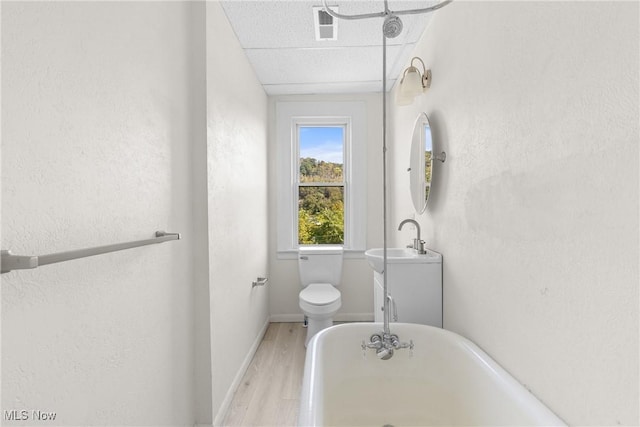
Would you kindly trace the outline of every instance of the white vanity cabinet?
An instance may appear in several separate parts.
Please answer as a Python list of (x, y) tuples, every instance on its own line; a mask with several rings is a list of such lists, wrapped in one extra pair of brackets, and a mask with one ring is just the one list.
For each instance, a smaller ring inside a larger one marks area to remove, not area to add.
[[(389, 305), (391, 312), (391, 321), (397, 311), (397, 322), (414, 323), (442, 327), (442, 256), (430, 250), (427, 256), (419, 257), (421, 262), (417, 262), (416, 258), (411, 262), (401, 262), (392, 258), (387, 261), (387, 286), (391, 299)], [(379, 272), (374, 270), (374, 316), (376, 322), (383, 322), (383, 275)]]

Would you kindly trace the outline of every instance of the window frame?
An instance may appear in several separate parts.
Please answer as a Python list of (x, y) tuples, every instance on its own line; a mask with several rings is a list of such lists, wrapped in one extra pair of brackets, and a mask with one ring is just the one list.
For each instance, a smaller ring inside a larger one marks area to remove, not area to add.
[(277, 258), (288, 259), (296, 258), (299, 246), (310, 246), (298, 244), (298, 205), (299, 153), (298, 132), (299, 126), (327, 126), (346, 125), (345, 133), (343, 174), (344, 190), (344, 254), (365, 252), (366, 246), (366, 196), (367, 192), (366, 181), (366, 139), (367, 135), (366, 120), (366, 106), (364, 102), (304, 102), (280, 101), (276, 103), (277, 173)]
[[(293, 239), (297, 247), (302, 246), (299, 242), (299, 222), (298, 218), (299, 210), (299, 197), (300, 187), (343, 187), (343, 205), (344, 209), (343, 226), (343, 245), (337, 244), (322, 244), (316, 246), (321, 246), (326, 245), (333, 246), (337, 245), (342, 246), (347, 244), (351, 230), (348, 225), (349, 217), (347, 210), (350, 189), (349, 180), (351, 167), (349, 154), (351, 143), (351, 121), (350, 117), (296, 117), (292, 119), (292, 130), (295, 132), (293, 153), (291, 161), (295, 170), (294, 177), (294, 193), (292, 197), (293, 218), (295, 222)], [(304, 127), (341, 127), (343, 131), (342, 149), (343, 155), (342, 178), (342, 182), (314, 182), (302, 183), (300, 171), (300, 128)], [(315, 246), (305, 244), (304, 246)]]

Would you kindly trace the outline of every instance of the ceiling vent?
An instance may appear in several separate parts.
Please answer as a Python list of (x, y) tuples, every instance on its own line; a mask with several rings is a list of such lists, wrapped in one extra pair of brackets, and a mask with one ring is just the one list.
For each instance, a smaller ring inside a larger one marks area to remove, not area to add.
[[(315, 32), (316, 40), (320, 41), (329, 40), (337, 40), (337, 23), (334, 17), (327, 13), (324, 9), (324, 7), (313, 7)], [(339, 8), (335, 7), (331, 7), (331, 9), (337, 12)]]

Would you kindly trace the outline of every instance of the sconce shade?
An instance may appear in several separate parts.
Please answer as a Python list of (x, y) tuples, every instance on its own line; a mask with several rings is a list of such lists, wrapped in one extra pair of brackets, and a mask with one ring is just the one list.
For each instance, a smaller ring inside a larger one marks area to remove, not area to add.
[(412, 65), (405, 69), (405, 70), (399, 84), (399, 87), (396, 94), (396, 104), (402, 106), (408, 105), (412, 103), (415, 97), (423, 93), (426, 89), (430, 87), (431, 79), (431, 71), (426, 69), (421, 59), (415, 56), (410, 63), (413, 64), (414, 60), (418, 60), (422, 64), (423, 70), (422, 74), (419, 69)]
[(405, 106), (410, 105), (413, 101), (414, 98), (412, 96), (408, 96), (404, 94), (400, 86), (396, 92), (396, 97), (395, 99), (396, 105), (401, 106)]
[(418, 69), (412, 66), (407, 69), (407, 71), (401, 83), (400, 89), (406, 97), (407, 96), (413, 98), (423, 92), (422, 77)]

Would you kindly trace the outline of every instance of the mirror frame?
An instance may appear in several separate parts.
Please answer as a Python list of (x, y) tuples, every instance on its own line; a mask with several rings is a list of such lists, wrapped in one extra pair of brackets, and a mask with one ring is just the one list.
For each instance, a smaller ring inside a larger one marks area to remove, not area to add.
[(410, 192), (412, 201), (415, 209), (418, 214), (424, 213), (427, 207), (433, 178), (433, 141), (429, 119), (426, 113), (421, 112), (416, 119), (414, 123), (410, 153), (410, 165), (408, 169), (410, 176)]

